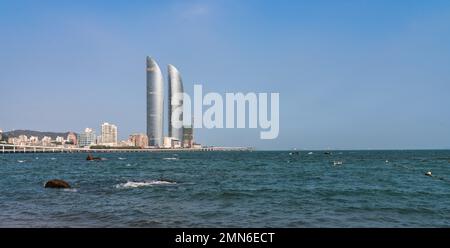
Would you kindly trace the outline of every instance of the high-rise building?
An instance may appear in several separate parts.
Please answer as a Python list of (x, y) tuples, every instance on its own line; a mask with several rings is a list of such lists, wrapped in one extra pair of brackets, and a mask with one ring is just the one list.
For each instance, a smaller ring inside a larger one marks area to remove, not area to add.
[(160, 69), (156, 61), (149, 57), (147, 57), (146, 71), (147, 83), (147, 92), (146, 90), (147, 98), (147, 134), (149, 141), (149, 146), (161, 146), (163, 142), (163, 115), (164, 85), (163, 76)]
[(102, 124), (101, 130), (101, 144), (106, 145), (114, 146), (117, 145), (117, 126), (106, 122)]
[(132, 145), (136, 147), (144, 148), (148, 147), (148, 139), (147, 135), (143, 134), (132, 134), (131, 136), (130, 134), (129, 140)]
[(71, 132), (70, 132), (67, 137), (66, 140), (67, 138), (68, 143), (70, 143), (74, 145), (77, 145), (77, 137), (75, 133)]
[(176, 67), (172, 65), (168, 65), (168, 81), (169, 85), (168, 100), (168, 117), (169, 129), (168, 131), (169, 137), (172, 137), (179, 141), (183, 144), (183, 85), (181, 77), (179, 72)]
[(3, 132), (0, 128), (0, 142), (3, 138)]
[(193, 127), (192, 125), (190, 126), (184, 126), (183, 129), (183, 146), (187, 148), (189, 148), (193, 147), (194, 141)]
[(96, 140), (96, 136), (94, 131), (90, 128), (86, 128), (83, 132), (78, 135), (78, 146), (81, 147), (85, 147), (90, 146), (95, 144)]

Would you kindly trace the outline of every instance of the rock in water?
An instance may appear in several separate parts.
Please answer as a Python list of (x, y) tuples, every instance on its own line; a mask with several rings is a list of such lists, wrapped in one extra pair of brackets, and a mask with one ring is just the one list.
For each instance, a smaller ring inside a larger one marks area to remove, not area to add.
[(71, 188), (69, 184), (66, 182), (62, 180), (58, 179), (54, 179), (46, 182), (44, 187), (47, 188)]
[(88, 161), (96, 161), (105, 160), (103, 158), (95, 157), (94, 157), (90, 154), (89, 154), (86, 159)]

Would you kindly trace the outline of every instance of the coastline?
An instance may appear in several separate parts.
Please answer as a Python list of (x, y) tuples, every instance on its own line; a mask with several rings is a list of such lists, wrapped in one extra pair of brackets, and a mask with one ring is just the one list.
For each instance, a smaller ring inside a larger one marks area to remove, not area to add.
[(7, 144), (0, 144), (0, 154), (23, 153), (138, 153), (161, 152), (195, 152), (234, 151), (241, 151), (245, 152), (254, 151), (254, 148), (250, 147), (213, 147), (191, 148), (154, 148), (132, 149), (101, 149), (79, 148), (52, 147), (32, 146), (19, 146)]

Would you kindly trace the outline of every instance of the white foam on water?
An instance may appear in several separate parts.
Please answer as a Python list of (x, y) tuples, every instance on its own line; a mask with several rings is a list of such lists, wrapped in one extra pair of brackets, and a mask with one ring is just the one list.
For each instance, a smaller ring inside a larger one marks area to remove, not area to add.
[(128, 188), (136, 188), (150, 186), (167, 185), (171, 185), (176, 184), (176, 182), (172, 182), (160, 180), (150, 180), (152, 181), (147, 181), (139, 182), (129, 181), (125, 183), (117, 184), (115, 187), (119, 189)]
[(63, 191), (68, 192), (78, 192), (78, 190), (74, 188), (65, 188), (67, 189), (63, 189)]
[(119, 157), (118, 159), (121, 160), (126, 160), (126, 158)]
[(165, 160), (178, 160), (178, 158), (172, 157), (168, 158), (162, 158)]

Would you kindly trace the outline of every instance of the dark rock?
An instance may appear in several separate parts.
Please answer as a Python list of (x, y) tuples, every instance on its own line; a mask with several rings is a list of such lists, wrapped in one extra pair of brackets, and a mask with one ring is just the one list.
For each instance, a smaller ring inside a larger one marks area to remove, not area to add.
[(104, 159), (98, 157), (94, 157), (90, 154), (89, 154), (86, 159), (88, 161), (100, 161)]
[(44, 187), (47, 188), (71, 188), (71, 186), (66, 182), (62, 180), (58, 179), (54, 179), (46, 182)]

